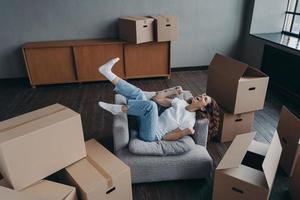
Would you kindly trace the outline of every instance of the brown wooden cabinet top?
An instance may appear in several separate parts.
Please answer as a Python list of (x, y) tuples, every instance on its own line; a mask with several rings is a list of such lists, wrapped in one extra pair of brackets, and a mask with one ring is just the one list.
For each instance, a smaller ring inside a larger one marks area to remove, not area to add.
[(115, 44), (122, 44), (127, 42), (117, 39), (82, 39), (80, 40), (70, 40), (52, 41), (34, 42), (26, 43), (21, 47), (24, 48), (36, 48), (53, 47), (57, 47), (76, 46), (92, 45)]

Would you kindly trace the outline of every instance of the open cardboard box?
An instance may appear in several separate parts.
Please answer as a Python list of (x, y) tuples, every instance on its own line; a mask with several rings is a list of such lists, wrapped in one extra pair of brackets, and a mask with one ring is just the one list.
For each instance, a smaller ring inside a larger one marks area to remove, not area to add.
[(85, 144), (84, 141), (80, 115), (72, 110), (59, 104), (56, 104), (37, 110), (0, 122), (0, 170), (2, 175), (15, 190), (20, 190), (56, 172), (86, 156)]
[(176, 40), (178, 36), (178, 18), (175, 16), (158, 15), (156, 16), (151, 16), (154, 20), (154, 31), (155, 39), (157, 42), (168, 41)]
[(130, 168), (115, 156), (96, 141), (93, 139), (86, 142), (87, 157), (65, 168), (65, 179), (68, 184), (76, 186), (79, 193), (80, 198), (83, 200), (120, 200), (118, 199), (127, 200), (131, 200), (132, 198), (131, 181)]
[(232, 141), (235, 137), (236, 135), (251, 132), (253, 122), (254, 118), (254, 112), (251, 112), (239, 114), (232, 114), (228, 112), (224, 109), (220, 107), (220, 124), (218, 132), (218, 138), (220, 142), (227, 142)]
[(138, 16), (125, 16), (119, 18), (119, 24), (118, 22), (119, 30), (119, 38), (126, 41), (136, 43), (136, 44), (154, 41), (153, 26), (154, 20), (153, 18)]
[(300, 119), (298, 118), (292, 113), (284, 106), (283, 106), (281, 111), (280, 118), (279, 122), (278, 123), (277, 129), (282, 147), (283, 149), (280, 161), (280, 165), (289, 177), (290, 176), (292, 175), (294, 170), (297, 158), (300, 154)]
[(271, 144), (269, 145), (258, 142), (254, 140), (255, 132), (245, 134), (237, 135), (216, 169), (215, 173), (213, 195), (214, 200), (228, 199), (232, 200), (241, 199), (252, 199), (267, 200), (270, 194), (275, 177), (281, 153), (282, 150), (277, 132), (275, 131)]
[(296, 160), (295, 168), (294, 169), (293, 173), (290, 179), (289, 180), (289, 190), (292, 197), (292, 199), (296, 200), (300, 199), (300, 168), (300, 156), (298, 156)]
[(215, 100), (227, 110), (234, 114), (238, 114), (253, 111), (259, 110), (263, 108), (268, 84), (269, 77), (257, 69), (249, 66), (246, 64), (225, 56), (216, 53), (209, 66), (208, 71), (207, 94), (214, 98)]

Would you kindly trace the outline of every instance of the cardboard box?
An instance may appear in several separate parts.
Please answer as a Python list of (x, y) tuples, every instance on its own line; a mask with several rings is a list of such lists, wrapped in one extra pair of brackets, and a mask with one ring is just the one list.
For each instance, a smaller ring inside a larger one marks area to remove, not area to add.
[(254, 141), (255, 132), (245, 134), (237, 135), (216, 169), (215, 173), (213, 195), (213, 200), (224, 199), (236, 200), (239, 199), (252, 199), (267, 200), (270, 194), (276, 173), (280, 158), (281, 152), (282, 150), (277, 132), (275, 131), (271, 144), (269, 145)]
[(86, 142), (87, 158), (79, 161), (65, 168), (66, 178), (69, 182), (69, 184), (76, 186), (80, 194), (81, 199), (86, 200), (97, 200), (101, 199), (106, 200), (132, 200), (131, 179), (130, 170), (128, 166), (124, 164), (124, 163), (102, 146), (93, 139)]
[(282, 155), (280, 161), (280, 165), (285, 172), (288, 176), (292, 176), (296, 162), (297, 157), (300, 155), (300, 119), (298, 118), (292, 113), (284, 106), (283, 106), (278, 124), (277, 129), (282, 147), (283, 148)]
[(246, 64), (225, 56), (216, 53), (209, 66), (208, 71), (207, 94), (212, 97), (221, 105), (227, 110), (233, 114), (237, 114), (249, 112), (259, 110), (263, 108), (268, 84), (269, 77), (260, 71)]
[(50, 181), (46, 180), (41, 180), (41, 181), (33, 185), (32, 185), (21, 191), (22, 194), (30, 195), (38, 197), (44, 200), (77, 200), (76, 191), (75, 187), (70, 186)]
[(127, 17), (123, 17), (119, 18), (119, 38), (126, 41), (136, 43), (136, 44), (154, 41), (154, 37), (153, 26), (154, 19), (147, 17), (129, 16)]
[(12, 186), (5, 180), (7, 179), (1, 178), (0, 179), (0, 186), (8, 188), (10, 188), (11, 190)]
[(40, 198), (33, 196), (24, 194), (18, 191), (13, 190), (5, 187), (0, 186), (0, 199), (3, 200), (45, 200)]
[(175, 16), (171, 16), (160, 15), (156, 16), (151, 16), (154, 20), (154, 33), (155, 39), (157, 42), (168, 41), (176, 40), (178, 36), (178, 18)]
[[(24, 189), (25, 190), (18, 191), (23, 197), (24, 196), (34, 197), (45, 200), (77, 200), (76, 192), (76, 188), (74, 187), (58, 183), (46, 180), (42, 180), (38, 182)], [(9, 189), (11, 189), (11, 187), (4, 178), (0, 180), (0, 186), (5, 187)], [(0, 191), (0, 198), (2, 197)], [(17, 191), (16, 189), (15, 192), (17, 192)]]
[(293, 200), (299, 200), (300, 198), (300, 192), (299, 188), (300, 184), (300, 156), (298, 156), (293, 173), (293, 174), (289, 180), (289, 190)]
[(232, 114), (228, 112), (220, 107), (220, 125), (218, 133), (218, 138), (220, 142), (227, 142), (232, 141), (235, 137), (236, 135), (251, 132), (254, 118), (254, 112), (251, 112), (239, 114)]
[(79, 114), (59, 104), (55, 104), (50, 106), (9, 119), (0, 123), (0, 171), (4, 178), (12, 185), (14, 189), (20, 190), (28, 186), (81, 159), (86, 156), (86, 153), (80, 116)]

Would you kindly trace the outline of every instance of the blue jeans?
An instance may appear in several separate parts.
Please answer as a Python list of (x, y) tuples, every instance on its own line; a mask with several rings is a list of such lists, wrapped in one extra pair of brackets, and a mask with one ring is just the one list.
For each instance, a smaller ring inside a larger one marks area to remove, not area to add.
[(128, 109), (127, 114), (130, 115), (136, 116), (138, 117), (139, 125), (139, 137), (143, 140), (149, 142), (158, 140), (155, 134), (155, 132), (158, 122), (158, 109), (156, 103), (152, 101), (147, 99), (141, 89), (140, 89), (124, 80), (120, 79), (116, 85), (114, 90), (115, 92), (124, 96), (127, 98), (127, 105)]

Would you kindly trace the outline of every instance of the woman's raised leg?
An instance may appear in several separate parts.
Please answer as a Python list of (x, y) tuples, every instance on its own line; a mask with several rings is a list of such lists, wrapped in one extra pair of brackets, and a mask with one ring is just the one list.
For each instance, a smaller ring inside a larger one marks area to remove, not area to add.
[(108, 62), (98, 68), (99, 72), (115, 85), (115, 87), (114, 91), (124, 96), (128, 99), (145, 100), (147, 100), (144, 94), (141, 89), (135, 86), (120, 78), (112, 72), (112, 68), (116, 62), (117, 63), (119, 60), (119, 58), (115, 58), (108, 61)]

